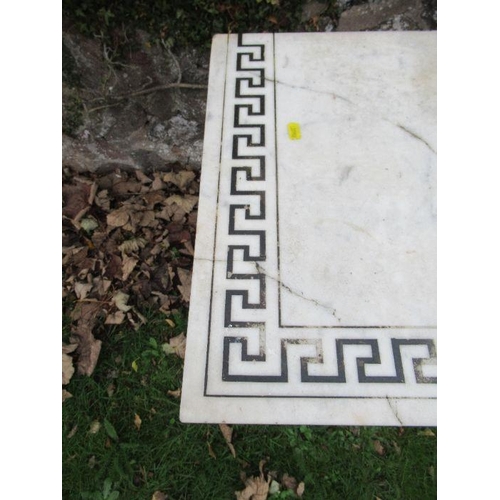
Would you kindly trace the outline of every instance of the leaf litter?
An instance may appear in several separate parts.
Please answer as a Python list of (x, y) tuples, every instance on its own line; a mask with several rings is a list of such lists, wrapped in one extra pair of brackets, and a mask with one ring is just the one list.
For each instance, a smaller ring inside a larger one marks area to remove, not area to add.
[[(62, 283), (65, 311), (72, 323), (69, 343), (63, 343), (62, 384), (67, 385), (75, 372), (90, 376), (96, 367), (103, 344), (106, 325), (128, 324), (136, 329), (147, 321), (140, 311), (153, 309), (167, 314), (166, 322), (171, 328), (176, 325), (168, 316), (189, 305), (199, 186), (199, 173), (185, 170), (175, 163), (171, 172), (126, 172), (118, 169), (107, 173), (77, 173), (68, 168), (63, 169), (62, 250), (63, 278)], [(279, 483), (277, 473), (264, 473), (265, 459), (259, 463), (259, 475), (248, 477), (242, 472), (243, 490), (235, 492), (236, 500), (263, 500), (283, 490), (290, 492), (297, 498), (301, 498), (305, 488), (304, 483), (284, 473)], [(162, 344), (163, 352), (185, 358), (186, 334), (181, 333)], [(93, 421), (88, 433), (97, 433), (103, 425), (109, 440), (118, 441), (116, 430), (108, 420)], [(236, 458), (236, 451), (232, 442), (233, 429), (225, 424), (218, 425), (232, 455)], [(139, 432), (143, 419), (134, 413), (133, 425)], [(164, 500), (168, 496), (157, 490), (151, 500)], [(166, 391), (169, 396), (179, 398), (181, 393), (180, 389)], [(72, 396), (63, 388), (62, 402)], [(209, 456), (217, 458), (207, 439)], [(131, 366), (135, 372), (139, 368), (135, 360)], [(70, 434), (76, 433), (76, 425)]]
[(277, 494), (281, 491), (285, 491), (294, 498), (301, 498), (305, 490), (305, 486), (304, 482), (298, 482), (294, 477), (290, 476), (286, 473), (282, 474), (281, 484), (277, 480), (277, 472), (268, 472), (266, 477), (264, 470), (264, 466), (268, 460), (261, 460), (259, 464), (259, 475), (248, 478), (244, 472), (241, 473), (241, 478), (245, 486), (243, 490), (235, 492), (236, 500), (267, 500), (269, 495), (273, 495)]
[[(78, 173), (68, 168), (63, 169), (62, 248), (63, 280), (62, 288), (66, 313), (72, 321), (70, 343), (63, 347), (63, 385), (68, 384), (73, 374), (91, 375), (97, 365), (107, 325), (127, 324), (136, 329), (147, 321), (141, 311), (154, 310), (170, 315), (189, 305), (199, 189), (199, 173), (184, 169), (178, 164), (172, 164), (170, 172), (130, 172), (119, 170), (103, 173)], [(183, 358), (185, 349), (185, 335), (172, 338), (166, 345), (172, 347), (172, 352)], [(65, 389), (63, 400), (71, 396)]]

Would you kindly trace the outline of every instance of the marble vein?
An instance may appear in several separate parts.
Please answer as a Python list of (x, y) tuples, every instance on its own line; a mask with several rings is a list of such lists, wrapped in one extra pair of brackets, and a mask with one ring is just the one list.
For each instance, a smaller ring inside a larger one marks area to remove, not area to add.
[(307, 297), (301, 292), (297, 290), (292, 289), (290, 286), (286, 285), (283, 281), (268, 273), (258, 262), (254, 261), (255, 266), (258, 273), (264, 275), (270, 279), (276, 282), (280, 286), (287, 290), (293, 295), (301, 299), (312, 303), (322, 308), (331, 314), (337, 319), (340, 324), (341, 318), (337, 314), (336, 309), (322, 303), (315, 299)]

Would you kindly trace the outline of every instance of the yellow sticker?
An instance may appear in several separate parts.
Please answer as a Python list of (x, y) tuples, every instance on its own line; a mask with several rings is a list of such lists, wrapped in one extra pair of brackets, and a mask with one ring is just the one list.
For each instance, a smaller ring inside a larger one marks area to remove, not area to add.
[(301, 139), (301, 133), (300, 126), (298, 123), (292, 122), (288, 123), (287, 127), (288, 129), (288, 133), (289, 137), (293, 140), (297, 140)]

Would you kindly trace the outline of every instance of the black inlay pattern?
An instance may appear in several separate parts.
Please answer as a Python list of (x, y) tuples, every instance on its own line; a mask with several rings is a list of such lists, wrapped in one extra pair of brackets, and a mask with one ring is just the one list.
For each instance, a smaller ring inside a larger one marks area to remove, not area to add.
[[(382, 376), (370, 376), (365, 373), (365, 365), (380, 365), (381, 361), (378, 343), (378, 339), (339, 339), (335, 340), (336, 348), (337, 374), (329, 376), (309, 375), (308, 370), (308, 363), (323, 363), (322, 353), (317, 357), (300, 357), (301, 375), (301, 381), (311, 383), (346, 383), (344, 346), (352, 345), (361, 346), (370, 346), (372, 357), (356, 357), (358, 383), (406, 383), (401, 353), (401, 347), (422, 345), (427, 346), (429, 357), (423, 358), (412, 358), (416, 382), (420, 384), (436, 384), (436, 377), (425, 377), (422, 372), (422, 360), (436, 360), (436, 350), (434, 342), (428, 339), (403, 339), (391, 338), (393, 359), (396, 375)], [(239, 382), (288, 382), (288, 368), (287, 345), (303, 345), (303, 340), (291, 339), (281, 339), (281, 371), (279, 375), (267, 375), (257, 376), (253, 375), (231, 374), (229, 364), (229, 353), (230, 345), (238, 343), (242, 346), (242, 361), (266, 361), (264, 352), (257, 355), (249, 355), (247, 348), (247, 339), (243, 337), (224, 337), (223, 380)]]
[[(237, 216), (246, 221), (266, 221), (266, 192), (258, 189), (245, 189), (240, 186), (242, 179), (248, 185), (255, 181), (266, 181), (266, 155), (242, 153), (242, 148), (262, 148), (266, 146), (265, 124), (251, 123), (243, 123), (242, 115), (257, 117), (265, 115), (265, 95), (254, 90), (248, 92), (248, 89), (265, 89), (265, 68), (260, 64), (265, 62), (265, 46), (261, 44), (245, 44), (241, 33), (238, 37), (238, 46), (256, 50), (241, 51), (237, 53), (236, 70), (245, 74), (236, 78), (234, 114), (234, 133), (232, 139), (232, 160), (245, 160), (249, 165), (231, 167), (230, 196), (247, 197), (258, 202), (259, 211), (253, 214), (249, 204), (232, 203), (229, 208), (228, 234), (248, 237), (249, 242), (256, 238), (258, 242), (258, 253), (252, 254), (250, 244), (229, 245), (227, 255), (226, 277), (231, 280), (240, 280), (241, 287), (226, 291), (225, 304), (224, 327), (256, 327), (262, 322), (234, 320), (232, 314), (234, 297), (241, 297), (241, 306), (242, 310), (266, 309), (266, 277), (255, 268), (255, 273), (234, 273), (234, 259), (235, 251), (242, 251), (244, 262), (256, 263), (266, 261), (266, 234), (264, 229), (243, 229), (237, 227)], [(249, 290), (244, 288), (244, 280), (258, 283), (259, 291), (259, 299), (256, 303), (249, 300)], [(249, 129), (253, 129), (255, 133), (248, 134)]]

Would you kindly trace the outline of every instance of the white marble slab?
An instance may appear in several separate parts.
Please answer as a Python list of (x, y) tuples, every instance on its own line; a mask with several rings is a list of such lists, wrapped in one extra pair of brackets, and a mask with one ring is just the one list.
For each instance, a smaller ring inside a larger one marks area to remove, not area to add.
[(180, 419), (185, 422), (209, 422), (287, 424), (381, 425), (436, 425), (436, 32), (365, 32), (359, 33), (218, 35), (213, 40), (194, 270)]

